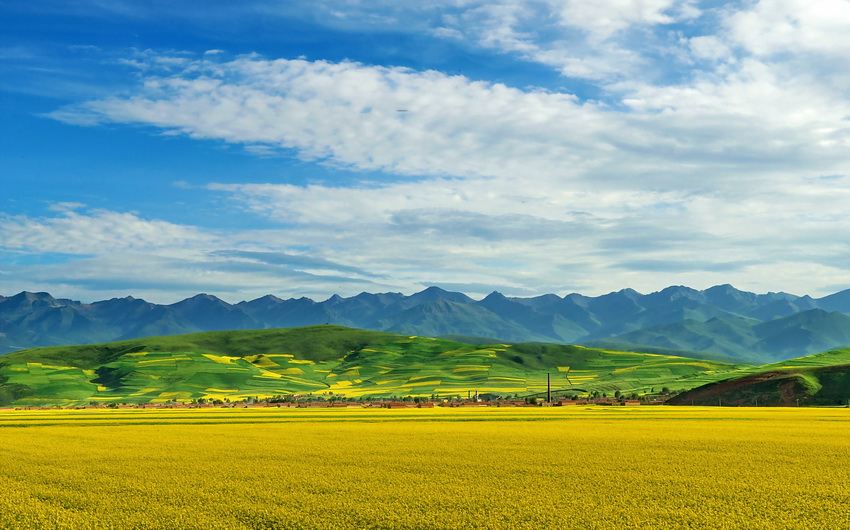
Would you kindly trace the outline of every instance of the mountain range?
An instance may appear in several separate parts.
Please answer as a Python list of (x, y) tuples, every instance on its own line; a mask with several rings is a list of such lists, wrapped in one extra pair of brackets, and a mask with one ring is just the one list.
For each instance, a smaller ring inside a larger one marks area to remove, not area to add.
[(773, 362), (850, 345), (850, 289), (820, 298), (782, 293), (756, 294), (721, 285), (702, 290), (676, 285), (646, 295), (627, 289), (595, 297), (573, 294), (562, 297), (554, 294), (525, 298), (507, 297), (495, 291), (480, 301), (463, 294), (432, 287), (409, 296), (398, 293), (361, 294), (346, 298), (335, 295), (319, 303), (308, 298), (281, 299), (272, 295), (232, 304), (205, 293), (168, 305), (155, 304), (129, 296), (91, 303), (55, 298), (47, 293), (22, 292), (13, 296), (0, 296), (0, 353), (41, 346), (83, 344), (206, 331), (294, 327), (326, 323), (401, 334), (448, 338), (465, 341), (566, 343), (636, 351), (685, 354), (735, 362)]

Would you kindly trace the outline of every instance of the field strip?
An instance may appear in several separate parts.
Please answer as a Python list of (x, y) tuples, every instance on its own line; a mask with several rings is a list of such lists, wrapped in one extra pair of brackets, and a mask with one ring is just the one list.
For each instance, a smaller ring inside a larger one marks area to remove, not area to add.
[(224, 424), (320, 422), (515, 422), (595, 420), (602, 421), (656, 420), (665, 421), (692, 420), (757, 421), (805, 418), (809, 421), (833, 421), (850, 423), (850, 409), (780, 408), (743, 408), (689, 407), (616, 408), (591, 406), (585, 407), (546, 408), (540, 407), (519, 408), (461, 407), (456, 408), (442, 407), (431, 409), (380, 409), (376, 408), (350, 409), (283, 408), (279, 409), (187, 409), (175, 410), (163, 409), (115, 410), (0, 410), (0, 427), (91, 426), (103, 425)]

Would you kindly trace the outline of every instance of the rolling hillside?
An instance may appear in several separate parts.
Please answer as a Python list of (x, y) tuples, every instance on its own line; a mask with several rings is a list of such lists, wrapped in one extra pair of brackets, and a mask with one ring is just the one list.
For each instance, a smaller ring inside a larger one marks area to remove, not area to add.
[(667, 387), (684, 390), (722, 379), (743, 366), (708, 360), (550, 344), (474, 344), (325, 325), (285, 329), (212, 332), (149, 338), (81, 346), (51, 347), (19, 351), (0, 357), (0, 403), (69, 405), (93, 402), (122, 402), (140, 403), (207, 399), (234, 400), (296, 393), (353, 397), (426, 396), (463, 396), (474, 391), (509, 396), (546, 391), (547, 373), (552, 375), (553, 389), (565, 393), (603, 392), (644, 393)]
[(730, 378), (710, 383), (680, 394), (668, 402), (675, 405), (742, 406), (803, 406), (807, 405), (830, 406), (850, 406), (850, 348), (845, 348), (758, 367), (742, 368)]

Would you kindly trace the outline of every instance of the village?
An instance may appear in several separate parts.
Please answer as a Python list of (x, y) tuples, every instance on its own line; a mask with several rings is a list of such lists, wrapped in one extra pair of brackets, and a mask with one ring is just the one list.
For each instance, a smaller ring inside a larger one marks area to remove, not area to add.
[(84, 405), (64, 406), (30, 406), (0, 407), (1, 410), (112, 409), (199, 409), (222, 408), (307, 408), (312, 409), (345, 408), (392, 409), (447, 407), (451, 408), (480, 407), (552, 407), (575, 406), (628, 406), (663, 405), (672, 395), (668, 393), (638, 396), (622, 396), (592, 395), (588, 397), (570, 396), (553, 397), (549, 395), (541, 397), (537, 395), (522, 397), (507, 398), (490, 394), (479, 394), (470, 391), (466, 398), (458, 396), (440, 398), (436, 396), (424, 397), (406, 396), (402, 398), (369, 398), (351, 399), (329, 393), (320, 396), (292, 394), (262, 398), (251, 398), (235, 400), (223, 399), (206, 399), (202, 398), (185, 401), (170, 400), (161, 402), (137, 403), (92, 401)]

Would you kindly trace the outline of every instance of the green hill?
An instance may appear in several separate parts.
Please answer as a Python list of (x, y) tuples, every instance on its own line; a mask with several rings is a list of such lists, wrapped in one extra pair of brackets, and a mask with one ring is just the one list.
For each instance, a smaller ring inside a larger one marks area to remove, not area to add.
[(615, 351), (578, 346), (545, 344), (474, 344), (325, 325), (285, 329), (211, 332), (140, 339), (100, 344), (23, 350), (0, 357), (0, 404), (35, 405), (69, 405), (92, 402), (124, 402), (137, 403), (213, 399), (230, 400), (292, 394), (334, 395), (350, 397), (429, 396), (465, 396), (469, 391), (509, 396), (546, 391), (547, 374), (551, 374), (553, 390), (568, 393), (601, 392), (646, 393), (665, 386), (682, 390), (725, 378), (743, 365), (665, 355)]
[(814, 405), (823, 406), (850, 405), (850, 348), (834, 350), (768, 365), (741, 369), (730, 378), (706, 384), (672, 398), (668, 403), (676, 405), (779, 406)]

